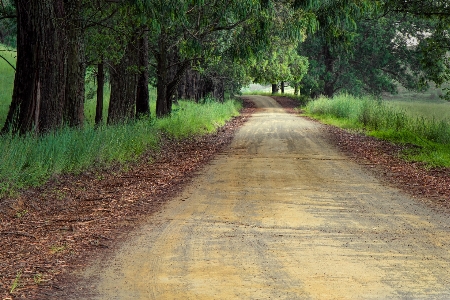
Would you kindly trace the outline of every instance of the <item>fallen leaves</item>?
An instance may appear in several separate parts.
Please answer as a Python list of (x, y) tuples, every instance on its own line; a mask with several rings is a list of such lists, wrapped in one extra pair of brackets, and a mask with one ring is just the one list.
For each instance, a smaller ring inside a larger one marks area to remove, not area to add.
[(179, 192), (198, 170), (231, 142), (235, 130), (245, 122), (254, 109), (251, 102), (244, 101), (245, 107), (241, 116), (234, 119), (218, 130), (216, 134), (180, 141), (164, 137), (161, 153), (150, 152), (138, 162), (126, 168), (120, 165), (104, 170), (98, 170), (78, 175), (67, 175), (56, 178), (42, 187), (26, 190), (16, 198), (0, 199), (0, 299), (47, 299), (57, 291), (70, 298), (70, 282), (66, 277), (71, 271), (84, 266), (94, 257), (106, 251), (110, 251), (125, 234), (140, 224), (146, 217), (159, 210), (164, 201)]

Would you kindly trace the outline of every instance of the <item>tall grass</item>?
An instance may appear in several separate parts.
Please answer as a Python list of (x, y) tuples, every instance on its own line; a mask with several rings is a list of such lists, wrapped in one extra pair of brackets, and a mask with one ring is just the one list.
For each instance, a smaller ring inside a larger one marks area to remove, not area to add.
[(327, 123), (350, 129), (363, 129), (370, 135), (397, 143), (410, 144), (417, 146), (405, 152), (405, 157), (411, 160), (420, 161), (432, 166), (441, 166), (450, 167), (450, 123), (445, 120), (433, 118), (419, 117), (412, 116), (401, 109), (392, 106), (383, 101), (374, 99), (369, 97), (359, 98), (347, 95), (341, 95), (331, 99), (323, 98), (310, 102), (306, 107), (306, 113)]
[(408, 100), (389, 100), (388, 104), (392, 106), (400, 109), (405, 111), (405, 113), (413, 117), (422, 117), (430, 119), (434, 118), (436, 120), (450, 121), (450, 102), (445, 101), (440, 99), (430, 100), (417, 100), (412, 99)]
[(6, 135), (0, 137), (0, 197), (10, 194), (22, 188), (39, 185), (47, 181), (51, 176), (66, 173), (78, 173), (89, 169), (107, 167), (115, 163), (124, 163), (136, 160), (147, 150), (159, 148), (161, 132), (180, 139), (196, 135), (213, 132), (227, 120), (238, 114), (240, 103), (233, 101), (228, 101), (222, 104), (218, 103), (210, 103), (203, 105), (190, 102), (180, 101), (172, 116), (162, 119), (146, 119), (115, 126), (106, 126), (96, 129), (88, 124), (81, 130), (67, 128), (39, 137), (31, 135), (21, 136)]
[(171, 117), (157, 120), (155, 127), (167, 133), (171, 136), (179, 139), (180, 138), (187, 137), (198, 134), (205, 134), (214, 132), (218, 127), (223, 126), (230, 116), (236, 116), (239, 112), (239, 108), (234, 101), (227, 101), (222, 104), (210, 101), (200, 105), (193, 102), (184, 101), (180, 101), (176, 107), (175, 107)]

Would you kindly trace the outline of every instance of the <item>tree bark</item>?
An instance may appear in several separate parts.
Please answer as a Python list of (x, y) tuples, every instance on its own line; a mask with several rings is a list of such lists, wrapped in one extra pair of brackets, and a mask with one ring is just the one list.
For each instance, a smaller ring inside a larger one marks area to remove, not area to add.
[(138, 73), (135, 68), (138, 66), (138, 48), (135, 42), (129, 42), (125, 51), (125, 53), (120, 62), (111, 66), (110, 71), (111, 92), (109, 109), (108, 112), (108, 124), (113, 124), (122, 123), (134, 119), (136, 111), (136, 98), (138, 77)]
[(148, 71), (149, 63), (149, 52), (148, 35), (144, 27), (143, 36), (139, 40), (139, 74), (137, 87), (136, 108), (136, 117), (150, 116), (149, 93), (148, 85), (149, 81), (149, 69)]
[(58, 128), (63, 125), (63, 112), (65, 100), (66, 84), (66, 58), (67, 41), (62, 21), (65, 17), (64, 0), (43, 0), (37, 1), (15, 0), (17, 11), (17, 49), (18, 55), (12, 101), (2, 133), (10, 130), (15, 133), (24, 133), (29, 131), (44, 132)]
[(86, 69), (84, 53), (84, 45), (81, 18), (81, 1), (66, 0), (66, 8), (70, 16), (70, 19), (66, 21), (67, 25), (68, 48), (67, 53), (67, 72), (65, 98), (64, 117), (64, 122), (71, 127), (78, 127), (83, 125), (84, 119), (85, 82), (85, 77)]
[(98, 64), (97, 75), (97, 99), (96, 108), (95, 125), (99, 127), (102, 123), (103, 119), (103, 112), (104, 92), (105, 76), (104, 67), (104, 63), (102, 60), (102, 62)]
[(285, 92), (285, 83), (283, 80), (281, 83), (281, 93), (284, 94)]
[(157, 117), (163, 117), (170, 114), (171, 111), (168, 109), (167, 96), (168, 72), (168, 65), (167, 50), (164, 39), (163, 37), (160, 37), (158, 43), (158, 54), (156, 55), (157, 65), (157, 90), (156, 113)]
[(334, 95), (334, 89), (335, 91), (334, 84), (333, 76), (334, 72), (334, 62), (335, 60), (332, 55), (329, 47), (326, 43), (323, 48), (324, 61), (325, 65), (325, 75), (323, 79), (324, 81), (324, 95), (329, 98), (332, 98)]
[[(173, 96), (176, 94), (178, 85), (190, 65), (188, 59), (182, 62), (178, 61), (176, 69), (173, 70), (174, 67), (170, 67), (170, 63), (176, 63), (170, 60), (171, 56), (167, 45), (163, 35), (160, 36), (158, 43), (158, 49), (155, 57), (157, 61), (157, 90), (156, 113), (157, 117), (164, 117), (171, 114), (172, 108)], [(176, 57), (173, 54), (172, 57)]]
[(274, 94), (278, 93), (279, 88), (278, 90), (278, 84), (276, 83), (274, 84), (272, 84), (272, 94)]

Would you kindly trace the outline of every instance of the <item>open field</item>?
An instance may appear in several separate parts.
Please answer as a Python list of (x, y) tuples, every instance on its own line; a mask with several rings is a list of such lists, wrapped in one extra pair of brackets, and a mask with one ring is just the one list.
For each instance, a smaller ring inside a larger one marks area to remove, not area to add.
[[(0, 128), (2, 127), (6, 118), (8, 111), (11, 99), (13, 90), (14, 78), (14, 70), (4, 59), (0, 57)], [(0, 55), (6, 59), (13, 65), (15, 65), (16, 57), (16, 52), (7, 50), (7, 48), (0, 44)]]
[(401, 109), (410, 116), (417, 117), (423, 117), (431, 119), (450, 121), (450, 102), (444, 100), (438, 97), (442, 94), (442, 90), (432, 86), (429, 90), (422, 93), (411, 92), (403, 88), (399, 88), (399, 93), (395, 95), (384, 95), (383, 99), (394, 107)]

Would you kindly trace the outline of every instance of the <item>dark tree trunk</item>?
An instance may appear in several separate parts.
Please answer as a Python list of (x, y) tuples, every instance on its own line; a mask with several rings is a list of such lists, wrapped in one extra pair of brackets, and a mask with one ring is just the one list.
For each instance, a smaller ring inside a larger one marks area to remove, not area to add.
[(81, 18), (81, 2), (79, 1), (66, 0), (66, 7), (72, 19), (66, 21), (67, 23), (68, 48), (67, 53), (67, 68), (66, 89), (65, 93), (66, 98), (64, 110), (64, 122), (71, 127), (75, 127), (82, 126), (84, 121), (85, 80), (86, 66), (84, 60), (84, 47)]
[(334, 87), (335, 82), (333, 78), (334, 78), (334, 62), (335, 60), (332, 55), (329, 46), (325, 44), (323, 48), (324, 61), (325, 65), (325, 77), (323, 78), (324, 82), (324, 95), (327, 97), (332, 98), (334, 95), (335, 88)]
[(300, 87), (299, 89), (299, 84), (295, 84), (294, 87), (294, 95), (297, 95), (295, 96), (299, 95)]
[(160, 37), (158, 44), (158, 50), (155, 56), (157, 63), (157, 90), (156, 113), (157, 117), (163, 117), (171, 114), (173, 98), (176, 93), (178, 85), (189, 66), (189, 61), (178, 62), (177, 67), (175, 70), (169, 65), (176, 62), (169, 59), (176, 56), (168, 54), (168, 48), (164, 39), (164, 37)]
[(272, 94), (274, 94), (278, 93), (278, 84), (272, 84)]
[(139, 117), (146, 116), (150, 116), (149, 95), (148, 82), (149, 84), (149, 72), (148, 67), (149, 63), (149, 52), (148, 35), (144, 28), (143, 36), (139, 40), (139, 67), (140, 71), (138, 79), (137, 91), (136, 104), (136, 116)]
[(168, 56), (167, 50), (164, 39), (161, 37), (159, 40), (159, 44), (158, 55), (156, 56), (157, 64), (157, 90), (156, 113), (157, 117), (163, 117), (170, 114), (172, 112), (167, 108), (170, 107), (167, 102), (168, 101), (167, 96), (168, 72), (168, 59), (167, 54)]
[(188, 69), (182, 77), (178, 86), (178, 93), (177, 98), (180, 99), (185, 99), (187, 98), (186, 94), (187, 86), (187, 82), (189, 71)]
[(136, 99), (138, 76), (138, 72), (132, 69), (138, 65), (138, 48), (135, 42), (130, 42), (127, 46), (127, 48), (123, 57), (119, 63), (111, 66), (110, 71), (111, 92), (109, 109), (108, 112), (108, 124), (113, 124), (122, 123), (134, 119), (136, 110), (135, 108), (136, 104)]
[(16, 0), (17, 16), (17, 62), (12, 101), (3, 130), (3, 132), (10, 130), (17, 133), (23, 133), (33, 130), (37, 132), (43, 132), (58, 128), (63, 124), (63, 110), (65, 101), (66, 81), (66, 69), (67, 41), (62, 21), (65, 17), (64, 0), (42, 0), (38, 1)]
[(215, 84), (214, 91), (214, 98), (223, 103), (225, 99), (225, 94), (223, 81), (222, 80), (218, 80)]
[(285, 83), (283, 80), (281, 83), (281, 93), (284, 94), (285, 92)]
[(97, 96), (96, 111), (95, 122), (96, 126), (100, 126), (102, 124), (103, 118), (103, 110), (104, 94), (105, 74), (104, 69), (104, 65), (103, 60), (102, 62), (98, 64), (97, 77)]

